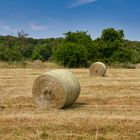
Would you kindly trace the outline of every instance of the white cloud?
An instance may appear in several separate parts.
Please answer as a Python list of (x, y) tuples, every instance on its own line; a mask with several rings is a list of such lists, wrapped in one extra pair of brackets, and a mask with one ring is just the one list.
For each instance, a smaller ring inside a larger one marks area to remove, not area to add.
[(98, 1), (96, 0), (75, 0), (75, 2), (74, 2), (68, 6), (68, 8), (72, 8), (76, 7), (87, 4)]
[(52, 26), (42, 25), (35, 23), (31, 23), (30, 25), (31, 29), (36, 31), (39, 30), (46, 30), (50, 28)]

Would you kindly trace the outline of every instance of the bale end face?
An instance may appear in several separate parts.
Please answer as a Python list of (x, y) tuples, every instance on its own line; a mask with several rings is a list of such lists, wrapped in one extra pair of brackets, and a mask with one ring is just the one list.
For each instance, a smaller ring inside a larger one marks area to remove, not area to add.
[(91, 76), (105, 76), (107, 69), (105, 64), (101, 62), (96, 62), (92, 64), (89, 69), (89, 72)]
[(80, 93), (80, 85), (77, 79), (73, 76), (71, 72), (64, 70), (54, 70), (40, 76), (36, 79), (33, 85), (32, 91), (33, 95), (34, 102), (40, 107), (43, 108), (58, 108), (58, 109), (71, 105), (78, 97)]

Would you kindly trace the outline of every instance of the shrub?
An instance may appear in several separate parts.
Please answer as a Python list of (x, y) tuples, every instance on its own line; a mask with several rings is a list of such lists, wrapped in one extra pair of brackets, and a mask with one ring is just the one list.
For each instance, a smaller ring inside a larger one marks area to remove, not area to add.
[(59, 48), (57, 50), (54, 55), (54, 59), (61, 64), (68, 67), (85, 67), (87, 64), (88, 56), (88, 52), (86, 47), (80, 44), (73, 43), (67, 42), (69, 43), (66, 43)]

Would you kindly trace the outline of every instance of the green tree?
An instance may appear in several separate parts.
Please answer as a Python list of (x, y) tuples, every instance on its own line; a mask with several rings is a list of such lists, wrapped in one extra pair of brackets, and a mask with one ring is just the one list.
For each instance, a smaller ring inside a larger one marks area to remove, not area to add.
[(87, 61), (89, 56), (90, 46), (92, 45), (92, 41), (93, 41), (91, 37), (87, 34), (88, 33), (83, 31), (71, 32), (72, 31), (65, 33), (65, 37), (63, 42), (60, 47), (59, 45), (58, 48), (54, 48), (56, 49), (54, 55), (54, 59), (58, 62), (65, 66), (70, 67), (83, 67), (87, 66)]
[(23, 30), (17, 32), (18, 38), (25, 38), (30, 34), (27, 33)]
[(20, 53), (16, 48), (15, 46), (10, 47), (8, 46), (0, 46), (0, 60), (7, 61), (20, 61), (24, 58), (23, 57)]
[(102, 32), (101, 39), (104, 41), (110, 41), (111, 42), (116, 40), (123, 41), (124, 35), (124, 34), (123, 30), (118, 30), (118, 31), (113, 28), (106, 28), (108, 29), (104, 29)]
[(111, 62), (118, 63), (136, 63), (138, 54), (137, 55), (137, 51), (131, 48), (123, 48), (123, 47), (118, 50), (119, 51), (114, 52), (114, 53), (110, 59), (113, 61)]
[[(123, 30), (116, 30), (113, 28), (107, 28), (109, 29), (104, 29), (102, 32), (101, 38), (98, 38), (95, 40), (93, 42), (90, 53), (90, 60), (95, 61), (102, 61), (106, 63), (111, 63), (115, 57), (113, 57), (115, 52), (116, 55), (117, 52), (121, 50), (125, 50), (124, 46), (124, 39), (123, 41), (124, 35)], [(124, 49), (120, 49), (123, 48), (124, 48)]]
[(87, 48), (84, 46), (83, 45), (69, 42), (67, 43), (64, 44), (64, 45), (57, 49), (57, 50), (54, 55), (55, 60), (61, 64), (68, 67), (85, 67), (87, 65), (88, 53)]
[(92, 39), (90, 36), (91, 35), (86, 34), (88, 33), (83, 31), (71, 32), (71, 31), (64, 34), (65, 36), (65, 41), (66, 43), (69, 42), (83, 45), (88, 48), (91, 44), (93, 40)]
[(37, 45), (34, 50), (33, 52), (32, 59), (35, 60), (39, 59), (43, 61), (45, 61), (49, 59), (52, 53), (51, 47), (45, 44), (39, 44), (41, 45)]

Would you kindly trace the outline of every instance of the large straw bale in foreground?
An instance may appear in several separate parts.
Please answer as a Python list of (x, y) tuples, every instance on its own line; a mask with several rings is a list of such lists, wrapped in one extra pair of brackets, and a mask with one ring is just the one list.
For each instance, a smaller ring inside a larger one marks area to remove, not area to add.
[(106, 73), (107, 69), (105, 64), (101, 62), (96, 62), (92, 64), (89, 69), (89, 72), (91, 76), (104, 76)]
[(53, 70), (39, 76), (35, 81), (33, 85), (32, 94), (33, 92), (33, 98), (36, 104), (37, 104), (42, 108), (62, 108), (71, 105), (78, 97), (80, 93), (80, 86), (79, 82), (76, 78), (69, 70), (60, 69), (58, 70)]

